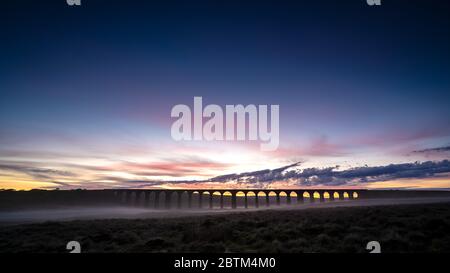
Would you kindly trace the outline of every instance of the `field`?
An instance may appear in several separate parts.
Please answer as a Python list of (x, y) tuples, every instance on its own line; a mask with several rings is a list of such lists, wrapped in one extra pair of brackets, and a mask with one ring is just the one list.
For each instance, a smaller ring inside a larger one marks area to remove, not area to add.
[(0, 227), (0, 252), (68, 252), (65, 248), (67, 242), (74, 240), (81, 242), (82, 252), (248, 252), (265, 252), (300, 253), (309, 252), (368, 252), (365, 248), (368, 241), (380, 241), (382, 252), (450, 252), (450, 203), (434, 204), (399, 205), (366, 207), (344, 207), (297, 210), (275, 210), (244, 212), (205, 216), (150, 219), (127, 219), (83, 220), (4, 226)]

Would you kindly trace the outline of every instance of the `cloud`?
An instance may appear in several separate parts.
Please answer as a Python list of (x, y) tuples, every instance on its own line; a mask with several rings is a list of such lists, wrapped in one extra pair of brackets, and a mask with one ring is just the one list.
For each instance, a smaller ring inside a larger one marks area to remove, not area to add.
[(41, 168), (29, 166), (26, 166), (18, 164), (17, 165), (11, 164), (0, 164), (0, 170), (13, 171), (23, 173), (28, 175), (34, 178), (35, 179), (42, 180), (46, 180), (51, 179), (58, 176), (61, 177), (61, 176), (66, 177), (71, 177), (75, 176), (75, 174), (71, 172), (66, 171), (47, 168)]
[(279, 157), (302, 156), (327, 156), (338, 157), (346, 155), (348, 153), (346, 150), (348, 145), (345, 145), (332, 142), (329, 139), (326, 135), (320, 135), (322, 136), (315, 137), (311, 139), (307, 142), (302, 142), (302, 144), (297, 144), (281, 147), (277, 149), (274, 153)]
[(413, 151), (413, 153), (425, 153), (442, 152), (446, 152), (450, 151), (450, 146), (446, 146), (442, 147), (430, 148), (426, 149)]
[(367, 135), (363, 135), (355, 137), (348, 138), (347, 144), (352, 145), (367, 147), (367, 146), (378, 147), (402, 145), (406, 143), (414, 143), (425, 140), (446, 137), (450, 137), (450, 127), (440, 124), (438, 125), (431, 125), (423, 127), (417, 128), (402, 128), (398, 127), (383, 131), (377, 133), (371, 132)]
[(157, 176), (180, 177), (189, 175), (204, 176), (204, 170), (221, 170), (230, 166), (230, 164), (223, 163), (202, 159), (195, 158), (197, 159), (164, 161), (154, 162), (147, 162), (143, 163), (135, 162), (123, 161), (105, 166), (88, 166), (85, 168), (94, 171), (107, 171), (124, 172), (139, 176)]
[(266, 187), (273, 183), (284, 181), (288, 181), (297, 186), (331, 186), (354, 185), (359, 185), (371, 182), (378, 182), (406, 178), (421, 178), (432, 177), (438, 174), (450, 172), (450, 162), (446, 160), (435, 162), (431, 161), (397, 164), (392, 164), (384, 166), (375, 166), (371, 167), (367, 166), (353, 168), (346, 170), (339, 170), (339, 166), (324, 168), (308, 168), (301, 170), (288, 170), (289, 168), (299, 166), (299, 163), (272, 170), (266, 170), (237, 174), (233, 174), (216, 177), (209, 180), (210, 181), (244, 183), (250, 186)]
[(233, 180), (238, 180), (242, 178), (248, 178), (253, 177), (258, 179), (259, 180), (268, 181), (278, 179), (276, 178), (281, 179), (284, 177), (282, 173), (289, 168), (298, 166), (301, 163), (300, 162), (296, 163), (279, 168), (271, 170), (269, 169), (261, 170), (253, 172), (249, 172), (237, 174), (231, 174), (219, 176), (213, 178), (206, 181), (213, 182), (211, 181), (218, 182), (225, 182)]
[[(361, 186), (366, 184), (403, 179), (418, 179), (436, 177), (450, 173), (450, 160), (433, 161), (392, 164), (381, 166), (364, 166), (341, 170), (339, 166), (323, 168), (301, 168), (301, 163), (299, 162), (274, 169), (267, 169), (249, 172), (228, 174), (201, 180), (181, 180), (165, 181), (154, 179), (145, 175), (140, 176), (135, 174), (151, 167), (155, 170), (178, 171), (177, 167), (166, 167), (165, 164), (127, 164), (120, 166), (129, 168), (129, 173), (134, 174), (134, 177), (124, 177), (113, 175), (107, 175), (97, 171), (89, 178), (83, 178), (71, 172), (48, 168), (26, 165), (26, 163), (0, 164), (0, 170), (14, 171), (29, 175), (37, 180), (53, 183), (62, 188), (87, 188), (91, 189), (108, 188), (153, 188), (157, 187), (170, 188), (186, 187), (191, 188), (205, 187), (212, 188), (259, 188), (282, 187), (288, 185), (294, 187), (321, 186)], [(214, 167), (216, 163), (208, 162), (192, 162), (186, 165), (188, 169), (206, 166)], [(66, 182), (69, 177), (71, 182)], [(179, 163), (171, 163), (175, 165)]]

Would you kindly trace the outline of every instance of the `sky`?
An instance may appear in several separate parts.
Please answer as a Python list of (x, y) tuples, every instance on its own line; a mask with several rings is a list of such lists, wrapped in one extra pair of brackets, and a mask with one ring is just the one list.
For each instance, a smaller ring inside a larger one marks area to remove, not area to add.
[[(82, 6), (70, 7), (63, 0), (45, 1), (16, 0), (2, 3), (0, 14), (0, 189), (196, 188), (261, 188), (334, 187), (390, 188), (450, 188), (450, 16), (450, 2), (443, 0), (402, 0), (382, 1), (382, 6), (368, 6), (364, 0), (332, 1), (168, 1), (82, 0)], [(193, 105), (194, 96), (202, 96), (204, 105), (280, 105), (280, 144), (276, 151), (261, 151), (258, 141), (174, 141), (171, 136), (171, 108), (178, 104)]]

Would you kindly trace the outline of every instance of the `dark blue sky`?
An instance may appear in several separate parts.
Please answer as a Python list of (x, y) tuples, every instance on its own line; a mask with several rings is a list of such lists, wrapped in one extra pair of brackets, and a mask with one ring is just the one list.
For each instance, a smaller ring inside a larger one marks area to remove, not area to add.
[[(204, 103), (227, 104), (280, 104), (281, 148), (298, 152), (297, 157), (340, 156), (338, 162), (381, 163), (405, 161), (405, 155), (414, 150), (435, 148), (450, 144), (450, 27), (450, 2), (443, 0), (412, 1), (400, 0), (384, 0), (381, 7), (369, 7), (364, 0), (270, 1), (168, 1), (82, 0), (81, 7), (68, 7), (64, 1), (17, 1), (2, 2), (0, 13), (0, 133), (0, 150), (8, 153), (40, 148), (39, 152), (64, 151), (68, 154), (90, 146), (89, 151), (80, 152), (86, 156), (95, 156), (125, 143), (139, 147), (144, 142), (161, 143), (170, 141), (170, 109), (175, 103), (191, 104), (193, 96), (203, 96)], [(287, 159), (293, 154), (280, 152), (279, 158)]]

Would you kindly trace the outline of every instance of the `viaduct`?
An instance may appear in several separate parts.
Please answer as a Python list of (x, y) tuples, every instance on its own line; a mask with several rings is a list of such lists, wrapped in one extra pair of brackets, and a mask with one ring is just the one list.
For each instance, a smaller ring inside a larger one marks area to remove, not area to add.
[(380, 190), (343, 188), (337, 189), (311, 188), (303, 189), (114, 189), (92, 190), (38, 190), (22, 191), (0, 190), (0, 209), (24, 208), (28, 207), (35, 208), (40, 208), (60, 206), (105, 206), (117, 205), (159, 209), (221, 209), (252, 208), (299, 204), (315, 202), (329, 202), (340, 200), (394, 198), (420, 198), (441, 197), (450, 198), (450, 191), (428, 190)]
[[(254, 202), (254, 207), (277, 205), (281, 205), (281, 198), (285, 199), (286, 206), (295, 203), (304, 203), (306, 200), (310, 202), (320, 202), (349, 199), (364, 198), (364, 193), (368, 190), (344, 189), (310, 189), (306, 190), (290, 189), (210, 189), (180, 190), (166, 190), (162, 189), (142, 190), (133, 190), (128, 189), (124, 190), (114, 190), (114, 194), (122, 203), (131, 205), (155, 208), (156, 209), (161, 208), (170, 209), (174, 207), (179, 209), (184, 208), (208, 208), (212, 209), (215, 205), (219, 208), (224, 209), (224, 197), (231, 197), (231, 208), (237, 209), (238, 199), (243, 200), (243, 207), (249, 208), (249, 199), (252, 198)], [(182, 202), (183, 195), (187, 200), (187, 202)], [(218, 202), (212, 202), (216, 197)], [(276, 202), (270, 202), (272, 198)], [(196, 200), (193, 202), (194, 196)]]

